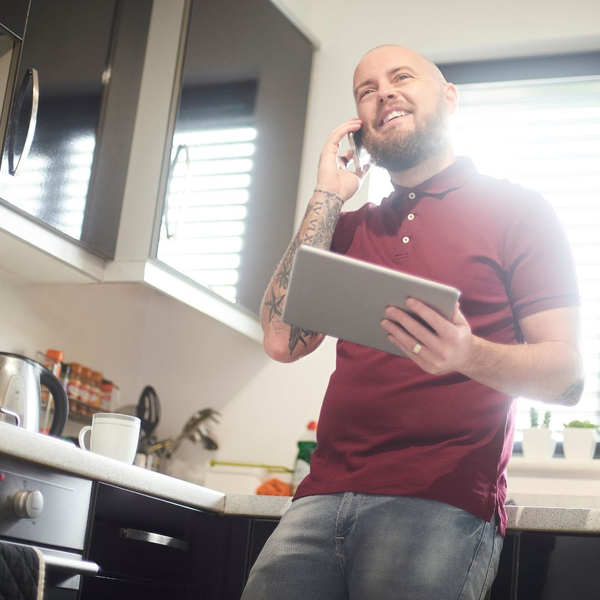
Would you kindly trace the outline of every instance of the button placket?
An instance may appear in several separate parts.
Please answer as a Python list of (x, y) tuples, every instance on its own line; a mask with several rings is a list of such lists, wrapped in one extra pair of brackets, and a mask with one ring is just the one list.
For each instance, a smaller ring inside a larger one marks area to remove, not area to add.
[[(403, 235), (401, 241), (405, 248), (411, 242), (413, 235)], [(417, 197), (416, 193), (411, 191), (407, 193), (405, 197), (407, 200), (414, 201)], [(415, 214), (412, 212), (406, 215), (406, 221), (413, 221), (415, 218)], [(404, 252), (408, 252), (407, 248)], [(409, 204), (409, 211), (411, 207)], [(408, 254), (404, 255), (408, 257)]]

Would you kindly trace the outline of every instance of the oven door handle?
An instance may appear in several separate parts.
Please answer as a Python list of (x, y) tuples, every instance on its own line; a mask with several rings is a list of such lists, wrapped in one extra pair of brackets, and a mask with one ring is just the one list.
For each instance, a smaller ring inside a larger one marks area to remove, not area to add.
[(90, 561), (76, 560), (53, 556), (46, 554), (42, 552), (45, 564), (48, 568), (56, 571), (65, 572), (75, 575), (95, 576), (99, 574), (100, 569), (99, 565)]

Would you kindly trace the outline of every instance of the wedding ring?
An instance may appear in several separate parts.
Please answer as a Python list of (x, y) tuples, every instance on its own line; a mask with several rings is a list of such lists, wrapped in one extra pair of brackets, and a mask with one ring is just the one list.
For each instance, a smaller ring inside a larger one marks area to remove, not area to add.
[(422, 348), (421, 344), (418, 343), (417, 342), (412, 350), (412, 351), (414, 354), (418, 354)]

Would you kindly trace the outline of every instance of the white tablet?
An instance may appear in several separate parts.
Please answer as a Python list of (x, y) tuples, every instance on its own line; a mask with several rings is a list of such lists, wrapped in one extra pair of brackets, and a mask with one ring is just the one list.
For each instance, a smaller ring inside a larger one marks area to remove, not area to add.
[(418, 299), (449, 319), (453, 312), (460, 294), (459, 290), (449, 286), (328, 251), (302, 245), (297, 249), (289, 283), (282, 318), (285, 323), (401, 356), (407, 356), (387, 339), (387, 333), (381, 328), (380, 323), (388, 306), (396, 306), (406, 310), (406, 299), (410, 297)]

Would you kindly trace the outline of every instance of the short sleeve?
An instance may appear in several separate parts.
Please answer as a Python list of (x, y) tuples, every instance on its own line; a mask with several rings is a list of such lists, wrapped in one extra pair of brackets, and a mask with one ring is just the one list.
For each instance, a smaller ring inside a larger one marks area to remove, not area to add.
[(580, 298), (576, 270), (571, 248), (565, 231), (552, 206), (537, 192), (520, 188), (514, 207), (514, 218), (510, 219), (505, 238), (504, 253), (507, 292), (515, 317), (519, 319), (535, 313), (554, 308), (580, 306)]

